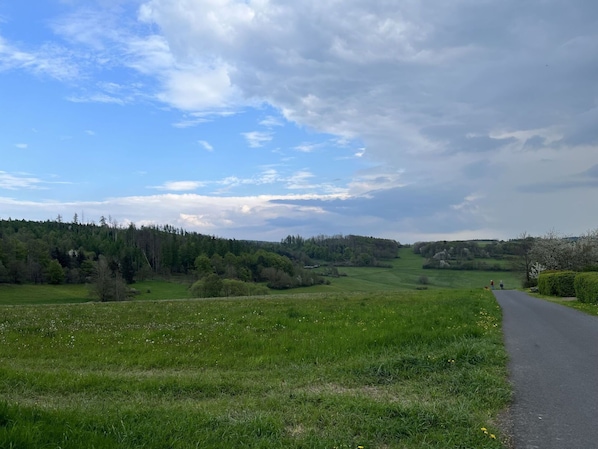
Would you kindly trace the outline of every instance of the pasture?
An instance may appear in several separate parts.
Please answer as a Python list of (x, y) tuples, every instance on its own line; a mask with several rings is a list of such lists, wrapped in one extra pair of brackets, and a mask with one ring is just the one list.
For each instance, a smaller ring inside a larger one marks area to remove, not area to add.
[(491, 293), (480, 288), (418, 291), (347, 292), (214, 300), (141, 301), (114, 303), (59, 304), (0, 306), (0, 447), (37, 448), (281, 448), (404, 448), (502, 448), (496, 418), (509, 402), (510, 388), (506, 380), (506, 356), (502, 343), (500, 310)]
[[(482, 288), (490, 285), (490, 280), (494, 280), (497, 289), (499, 280), (504, 280), (505, 288), (512, 289), (521, 288), (522, 274), (509, 271), (476, 271), (437, 269), (423, 269), (424, 258), (412, 252), (411, 248), (401, 248), (399, 252), (399, 258), (386, 261), (392, 268), (338, 267), (339, 272), (347, 275), (336, 278), (329, 278), (332, 284), (277, 292), (272, 293), (306, 292), (355, 291), (388, 291), (422, 289), (473, 288), (471, 289)], [(486, 259), (488, 263), (497, 263), (504, 265), (505, 261)], [(420, 280), (423, 276), (428, 280), (424, 285)]]

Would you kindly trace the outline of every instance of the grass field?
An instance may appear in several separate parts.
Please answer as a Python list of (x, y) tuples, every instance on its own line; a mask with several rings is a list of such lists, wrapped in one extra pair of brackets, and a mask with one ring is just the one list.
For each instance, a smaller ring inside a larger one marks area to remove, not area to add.
[[(503, 280), (506, 288), (519, 288), (521, 284), (521, 274), (512, 272), (478, 271), (466, 271), (439, 269), (423, 269), (422, 266), (425, 260), (421, 256), (414, 254), (410, 248), (402, 248), (399, 252), (400, 257), (389, 261), (393, 268), (339, 267), (339, 272), (348, 275), (337, 278), (329, 278), (332, 284), (272, 293), (304, 292), (357, 291), (382, 291), (411, 290), (421, 288), (435, 289), (458, 288), (482, 288), (490, 285), (490, 281), (494, 279), (497, 289), (499, 281)], [(427, 284), (423, 285), (420, 281), (421, 276), (427, 277)], [(486, 260), (487, 263), (494, 263), (494, 260)]]
[(479, 289), (275, 296), (258, 299), (150, 301), (0, 307), (0, 447), (29, 448), (362, 448), (502, 448), (495, 418), (509, 401), (510, 390), (506, 380), (506, 357), (502, 343), (500, 310), (490, 292)]
[[(26, 285), (0, 284), (0, 305), (52, 304), (83, 303), (91, 301), (87, 286), (78, 284), (58, 285)], [(141, 293), (135, 299), (146, 300), (177, 299), (189, 298), (188, 285), (182, 283), (158, 281), (144, 281), (133, 284), (133, 287)]]

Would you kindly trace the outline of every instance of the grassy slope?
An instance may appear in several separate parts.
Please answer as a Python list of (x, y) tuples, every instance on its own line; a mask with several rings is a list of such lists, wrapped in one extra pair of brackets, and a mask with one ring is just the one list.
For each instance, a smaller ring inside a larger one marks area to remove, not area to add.
[(315, 292), (338, 291), (378, 291), (383, 290), (390, 291), (400, 289), (415, 289), (422, 286), (419, 282), (420, 276), (426, 276), (429, 282), (428, 289), (447, 288), (482, 288), (490, 285), (490, 280), (494, 279), (497, 289), (499, 280), (503, 280), (506, 288), (519, 288), (521, 284), (520, 274), (511, 272), (469, 271), (422, 269), (424, 260), (421, 256), (414, 254), (410, 248), (402, 248), (399, 253), (401, 258), (391, 260), (392, 268), (364, 268), (340, 267), (339, 272), (348, 274), (346, 277), (330, 278), (331, 286), (319, 286), (293, 290), (293, 292), (304, 292), (311, 291)]
[(500, 311), (491, 293), (479, 290), (327, 294), (238, 300), (134, 302), (127, 303), (0, 307), (0, 395), (6, 402), (0, 402), (0, 447), (186, 448), (190, 447), (305, 448), (501, 448), (499, 441), (491, 438), (494, 416), (508, 403), (510, 391), (506, 379), (506, 359), (500, 331)]

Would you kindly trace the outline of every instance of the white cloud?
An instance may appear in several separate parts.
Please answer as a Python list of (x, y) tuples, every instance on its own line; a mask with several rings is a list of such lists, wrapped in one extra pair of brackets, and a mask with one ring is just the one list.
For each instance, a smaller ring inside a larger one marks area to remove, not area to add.
[(257, 148), (262, 147), (265, 143), (270, 142), (273, 138), (272, 134), (268, 132), (253, 131), (251, 132), (241, 133), (245, 138), (248, 144), (252, 148)]
[(306, 170), (302, 170), (295, 173), (288, 179), (288, 183), (287, 187), (290, 189), (300, 189), (302, 190), (312, 188), (308, 181), (315, 176), (310, 172)]
[(214, 149), (212, 145), (208, 142), (204, 140), (201, 140), (197, 142), (206, 150), (211, 152), (215, 150)]
[(99, 103), (125, 105), (125, 99), (100, 93), (96, 93), (86, 96), (71, 96), (67, 98), (67, 100), (76, 103)]
[(38, 75), (42, 75), (61, 80), (71, 80), (76, 78), (80, 73), (77, 65), (72, 63), (68, 50), (53, 44), (44, 44), (40, 48), (33, 50), (22, 50), (10, 44), (0, 35), (0, 72), (7, 70), (20, 69), (28, 71)]
[(15, 144), (15, 147), (19, 149), (26, 149), (28, 148), (28, 144), (24, 143), (19, 143)]
[(24, 175), (14, 175), (0, 170), (0, 189), (12, 190), (31, 189), (39, 189), (43, 188), (43, 181), (38, 178)]
[(320, 144), (307, 143), (303, 143), (301, 144), (296, 146), (293, 148), (297, 151), (306, 153), (310, 153), (314, 151), (319, 147), (322, 145)]
[(159, 186), (152, 187), (159, 190), (178, 191), (192, 191), (204, 186), (205, 184), (204, 182), (196, 181), (171, 181), (163, 184)]
[(174, 69), (169, 71), (164, 74), (163, 90), (157, 96), (158, 99), (177, 108), (190, 111), (225, 106), (232, 91), (229, 78), (228, 73), (225, 67), (208, 68), (197, 66), (183, 69)]
[(283, 126), (284, 124), (279, 118), (272, 116), (268, 116), (259, 122), (260, 125), (270, 128)]

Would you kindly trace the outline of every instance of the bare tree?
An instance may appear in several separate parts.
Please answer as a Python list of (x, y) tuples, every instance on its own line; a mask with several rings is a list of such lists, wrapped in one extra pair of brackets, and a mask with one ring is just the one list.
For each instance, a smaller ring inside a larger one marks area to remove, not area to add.
[(533, 261), (531, 252), (534, 244), (534, 238), (526, 232), (522, 232), (516, 239), (517, 246), (516, 247), (516, 257), (513, 261), (513, 267), (516, 271), (524, 273), (525, 286), (530, 285), (532, 281), (531, 272)]

